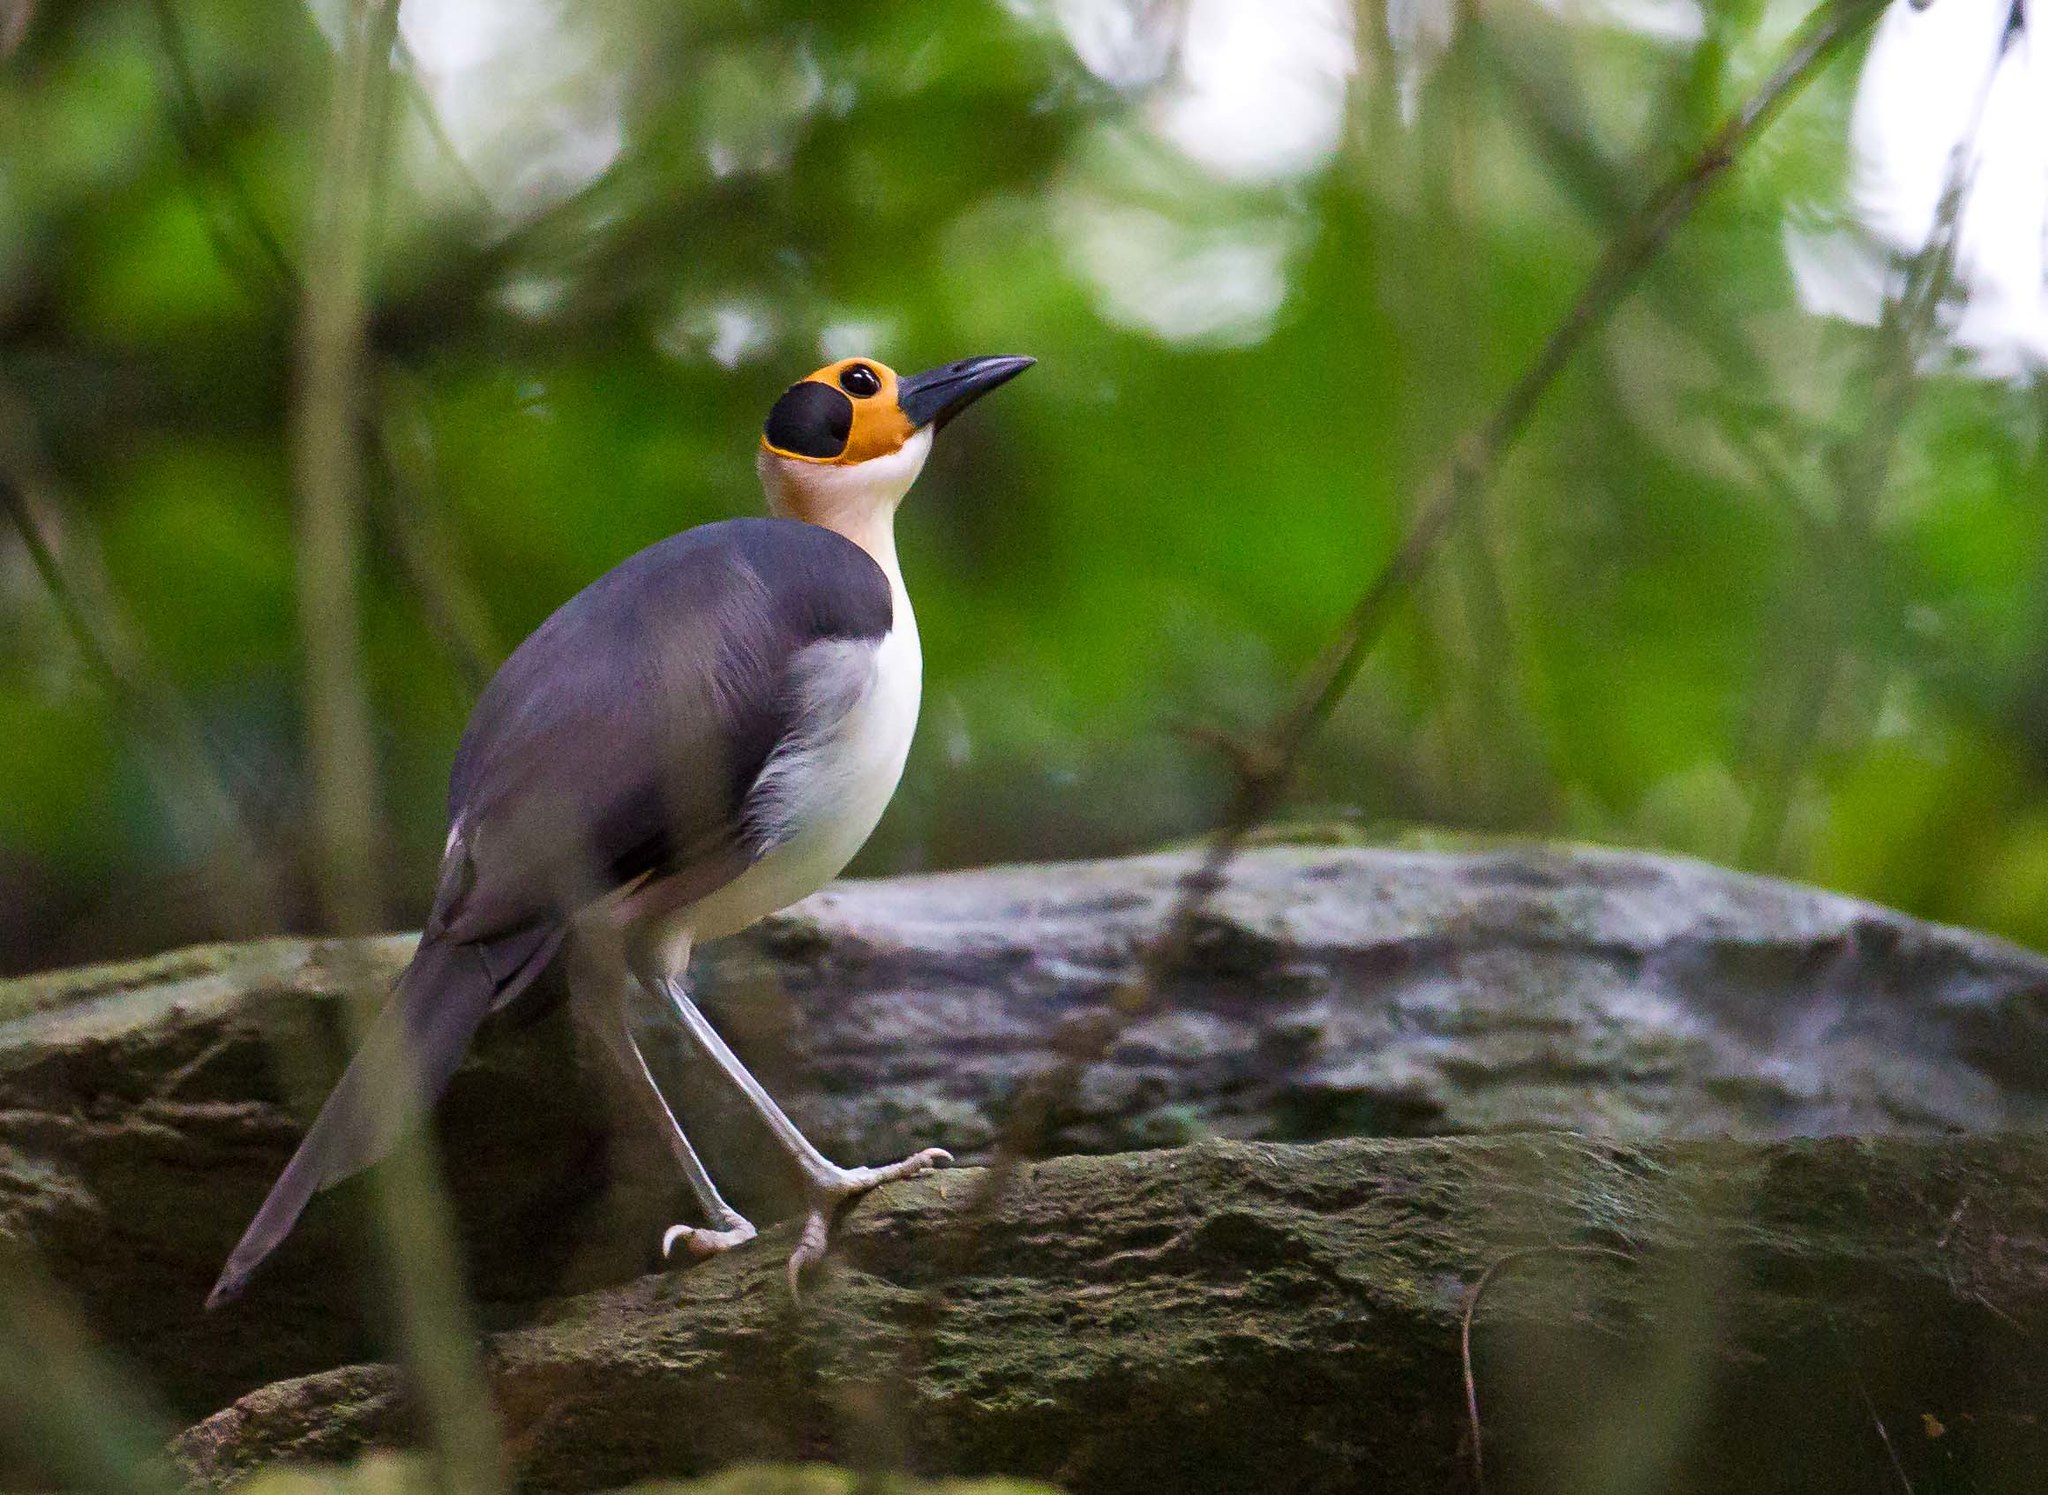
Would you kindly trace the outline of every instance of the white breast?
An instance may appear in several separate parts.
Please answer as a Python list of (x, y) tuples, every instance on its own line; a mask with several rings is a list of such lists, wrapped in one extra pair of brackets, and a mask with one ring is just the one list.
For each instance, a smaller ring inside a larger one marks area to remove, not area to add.
[(749, 827), (772, 847), (742, 876), (684, 912), (688, 938), (700, 942), (734, 932), (809, 895), (836, 877), (870, 836), (896, 790), (913, 736), (921, 695), (921, 648), (908, 597), (895, 583), (893, 628), (880, 642), (836, 641), (809, 646), (792, 664), (802, 706), (796, 731), (775, 752), (747, 800)]

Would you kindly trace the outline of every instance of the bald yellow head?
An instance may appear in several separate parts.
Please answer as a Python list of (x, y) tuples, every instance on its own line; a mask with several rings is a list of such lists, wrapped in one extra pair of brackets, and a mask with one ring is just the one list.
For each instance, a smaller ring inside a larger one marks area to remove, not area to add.
[(846, 358), (827, 365), (790, 387), (772, 408), (760, 439), (765, 450), (792, 460), (845, 466), (897, 453), (917, 428), (900, 406), (898, 377), (892, 369), (871, 358)]
[(788, 388), (772, 408), (762, 430), (758, 464), (774, 512), (836, 529), (875, 551), (886, 542), (890, 516), (922, 466), (934, 433), (981, 395), (1015, 377), (1035, 361), (1025, 357), (969, 358), (903, 378), (872, 358), (854, 357), (829, 363)]
[(941, 427), (980, 396), (1015, 377), (1035, 361), (1027, 357), (1001, 356), (964, 359), (900, 379), (891, 368), (869, 357), (844, 358), (820, 368), (787, 389), (769, 413), (760, 441), (765, 452), (793, 461), (849, 466), (897, 454), (919, 429)]

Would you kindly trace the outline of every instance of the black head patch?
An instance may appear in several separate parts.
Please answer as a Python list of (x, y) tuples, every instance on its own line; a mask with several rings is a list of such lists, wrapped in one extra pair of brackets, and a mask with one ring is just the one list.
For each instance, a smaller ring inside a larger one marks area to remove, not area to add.
[(822, 459), (839, 457), (845, 449), (853, 424), (853, 404), (846, 394), (826, 384), (806, 380), (791, 386), (774, 405), (764, 426), (764, 436), (770, 447), (795, 455)]

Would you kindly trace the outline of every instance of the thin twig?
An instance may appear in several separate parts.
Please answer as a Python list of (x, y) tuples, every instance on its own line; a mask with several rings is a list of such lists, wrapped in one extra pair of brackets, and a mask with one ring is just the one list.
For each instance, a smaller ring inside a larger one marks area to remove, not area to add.
[(452, 176), (461, 184), (473, 207), (487, 215), (495, 215), (496, 209), (490, 195), (450, 135), (430, 89), (424, 81), (426, 70), (401, 35), (395, 42), (394, 57), (405, 95), (405, 102), (440, 153)]
[(172, 0), (152, 0), (170, 87), (172, 123), (198, 183), (215, 182), (230, 216), (238, 222), (258, 250), (266, 275), (259, 281), (247, 273), (245, 261), (222, 230), (211, 193), (200, 192), (210, 233), (226, 266), (242, 277), (245, 289), (259, 300), (288, 305), (301, 295), (301, 281), (283, 246), (259, 210), (252, 192), (236, 167), (207, 111), (203, 108), (182, 25)]
[[(387, 427), (402, 419), (424, 431), (425, 421), (412, 419), (418, 402), (407, 394), (401, 371), (387, 365), (375, 385), (387, 410), (365, 411), (364, 440), (377, 468), (369, 488), (371, 517), (392, 549), (409, 582), (429, 632), (472, 700), (479, 695), (504, 655), (480, 594), (470, 585), (456, 556), (457, 545), (423, 460), (407, 463)], [(426, 443), (421, 434), (404, 444), (417, 449)]]
[(2014, 36), (2009, 30), (2001, 37), (1966, 127), (1949, 155), (1936, 212), (1922, 247), (1908, 260), (1896, 294), (1887, 296), (1873, 339), (1867, 377), (1873, 392), (1870, 415), (1857, 433), (1836, 447), (1830, 464), (1838, 491), (1832, 523), (1818, 535), (1817, 574), (1799, 588), (1791, 606), (1799, 615), (1781, 635), (1812, 640), (1809, 650), (1794, 663), (1782, 732), (1762, 771), (1740, 854), (1741, 865), (1758, 870), (1779, 870), (1792, 806), (1823, 728), (1827, 707), (1849, 662), (1851, 623), (1863, 577), (1870, 569), (1877, 510), (1890, 476), (1902, 433), (1919, 388), (1921, 362), (1938, 329), (1941, 306), (1953, 288), (1961, 220), (1976, 166), (1976, 143), (1998, 69)]
[[(330, 924), (352, 931), (368, 925), (376, 912), (376, 777), (361, 659), (357, 576), (362, 526), (366, 338), (371, 270), (380, 212), (398, 0), (355, 0), (347, 9), (325, 132), (325, 162), (307, 272), (293, 445), (300, 502), (300, 594), (306, 653), (309, 752), (323, 901)], [(449, 1204), (430, 1151), (416, 1131), (372, 1177), (380, 1219), (378, 1237), (413, 1379), (430, 1431), (440, 1488), (456, 1495), (493, 1495), (504, 1488), (503, 1450), (455, 1253)], [(363, 999), (372, 993), (359, 948), (342, 959), (346, 984)], [(374, 1073), (373, 1083), (396, 1087), (398, 1074)], [(394, 1088), (380, 1098), (386, 1106), (401, 1102)]]
[(1303, 677), (1293, 700), (1259, 736), (1237, 749), (1237, 786), (1223, 823), (1211, 836), (1196, 868), (1184, 877), (1158, 936), (1141, 952), (1134, 971), (1113, 996), (1111, 1016), (1039, 1083), (1027, 1088), (1007, 1119), (981, 1187), (963, 1214), (962, 1229), (970, 1232), (989, 1214), (1019, 1159), (1036, 1151), (1085, 1068), (1105, 1055), (1125, 1028), (1148, 1010), (1163, 980), (1187, 959), (1210, 901), (1249, 834), (1273, 811), (1311, 737), (1331, 715), (1400, 602), (1432, 561), (1459, 514), (1486, 485), (1572, 357), (1626, 294), (1638, 277), (1706, 193), (1812, 78), (1878, 16), (1886, 0), (1831, 0), (1814, 11), (1796, 32), (1778, 66), (1690, 159), (1621, 230), (1536, 355), (1485, 420), (1459, 440), (1421, 489), (1408, 533)]
[(113, 658), (110, 647), (66, 578), (54, 551), (31, 512), (24, 491), (12, 475), (0, 471), (0, 505), (4, 505), (31, 560), (81, 658), (119, 708), (134, 710), (139, 693)]
[[(36, 516), (21, 458), (7, 450), (22, 442), (0, 439), (0, 499), (82, 662), (104, 691), (118, 719), (131, 734), (178, 840), (198, 868), (198, 885), (204, 890), (210, 919), (222, 935), (241, 938), (277, 927), (278, 911), (268, 891), (273, 884), (260, 845), (224, 775), (213, 763), (194, 715), (171, 684), (151, 670), (139, 650), (122, 641), (120, 629), (103, 621), (82, 598)], [(9, 403), (0, 403), (0, 427), (18, 424)]]
[[(251, 297), (286, 315), (304, 298), (304, 280), (237, 169), (219, 124), (202, 101), (182, 25), (170, 0), (152, 0), (165, 60), (168, 110), (190, 168), (194, 196), (202, 209), (218, 256)], [(360, 412), (362, 441), (376, 464), (369, 490), (370, 514), (407, 580), (431, 637), (472, 697), (478, 694), (501, 656), (481, 598), (458, 568), (438, 515), (384, 433), (385, 412), (366, 403)], [(438, 128), (438, 117), (418, 81), (417, 64), (402, 44), (394, 49), (412, 105), (459, 169), (460, 158)], [(220, 220), (230, 217), (259, 249), (263, 273), (257, 275)], [(386, 396), (401, 385), (394, 369), (364, 380)]]
[(1825, 1302), (1820, 1302), (1821, 1312), (1830, 1334), (1854, 1384), (1867, 1416), (1886, 1455), (1891, 1469), (1904, 1495), (1915, 1495), (1915, 1487), (1905, 1469), (1840, 1328), (1834, 1312)]
[[(1435, 604), (1422, 603), (1436, 619), (1424, 631), (1456, 677), (1449, 696), (1453, 711), (1469, 712), (1459, 733), (1485, 756), (1479, 769), (1480, 793), (1496, 810), (1510, 795), (1538, 794), (1547, 810), (1554, 809), (1556, 793), (1515, 668), (1517, 651), (1514, 622), (1496, 543), (1500, 524), (1483, 489), (1473, 489), (1460, 522), (1458, 552), (1446, 563)], [(1477, 77), (1488, 49), (1474, 0), (1457, 0), (1453, 41), (1436, 67), (1431, 86), (1444, 112), (1441, 168), (1429, 178), (1442, 183), (1442, 198), (1426, 200), (1420, 218), (1437, 224), (1443, 252), (1420, 255), (1440, 280), (1433, 290), (1438, 326), (1421, 340), (1447, 381), (1472, 384), (1471, 343), (1446, 334), (1455, 327), (1483, 324), (1488, 319), (1469, 293), (1482, 282), (1477, 270), (1479, 112), (1475, 107)], [(1426, 114), (1418, 120), (1417, 132), (1426, 143), (1432, 139)], [(1421, 389), (1442, 381), (1425, 378), (1415, 382)]]
[(1461, 1321), (1460, 1344), (1462, 1376), (1465, 1395), (1470, 1456), (1475, 1491), (1484, 1491), (1484, 1477), (1481, 1424), (1472, 1345), (1474, 1319), (1483, 1293), (1491, 1281), (1505, 1270), (1524, 1261), (1544, 1256), (1603, 1256), (1631, 1264), (1636, 1260), (1627, 1253), (1613, 1248), (1586, 1245), (1547, 1244), (1512, 1251), (1490, 1262), (1469, 1290)]

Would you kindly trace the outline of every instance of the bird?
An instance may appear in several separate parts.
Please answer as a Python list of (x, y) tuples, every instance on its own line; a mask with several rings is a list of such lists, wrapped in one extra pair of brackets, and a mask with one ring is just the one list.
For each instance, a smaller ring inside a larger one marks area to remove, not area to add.
[[(516, 998), (569, 943), (602, 937), (758, 1116), (801, 1177), (805, 1219), (786, 1269), (790, 1286), (826, 1253), (837, 1208), (876, 1186), (951, 1163), (937, 1146), (883, 1166), (841, 1168), (811, 1144), (717, 1033), (685, 984), (691, 952), (805, 898), (838, 875), (868, 838), (895, 792), (915, 730), (923, 674), (919, 634), (894, 545), (894, 512), (925, 464), (937, 432), (976, 400), (1034, 365), (1028, 356), (969, 357), (905, 377), (869, 356), (837, 359), (788, 387), (768, 411), (755, 456), (770, 515), (714, 521), (671, 536), (621, 562), (563, 604), (506, 659), (477, 700), (451, 766), (446, 843), (423, 936), (364, 1040), (225, 1264), (206, 1307), (232, 1302), (291, 1231), (314, 1195), (380, 1160), (444, 1089), (485, 1016)], [(756, 1227), (722, 1197), (645, 1062), (628, 1018), (629, 981), (612, 980), (597, 994), (571, 989), (580, 1018), (656, 1124), (708, 1223), (671, 1227), (660, 1246), (707, 1258), (753, 1239)]]

